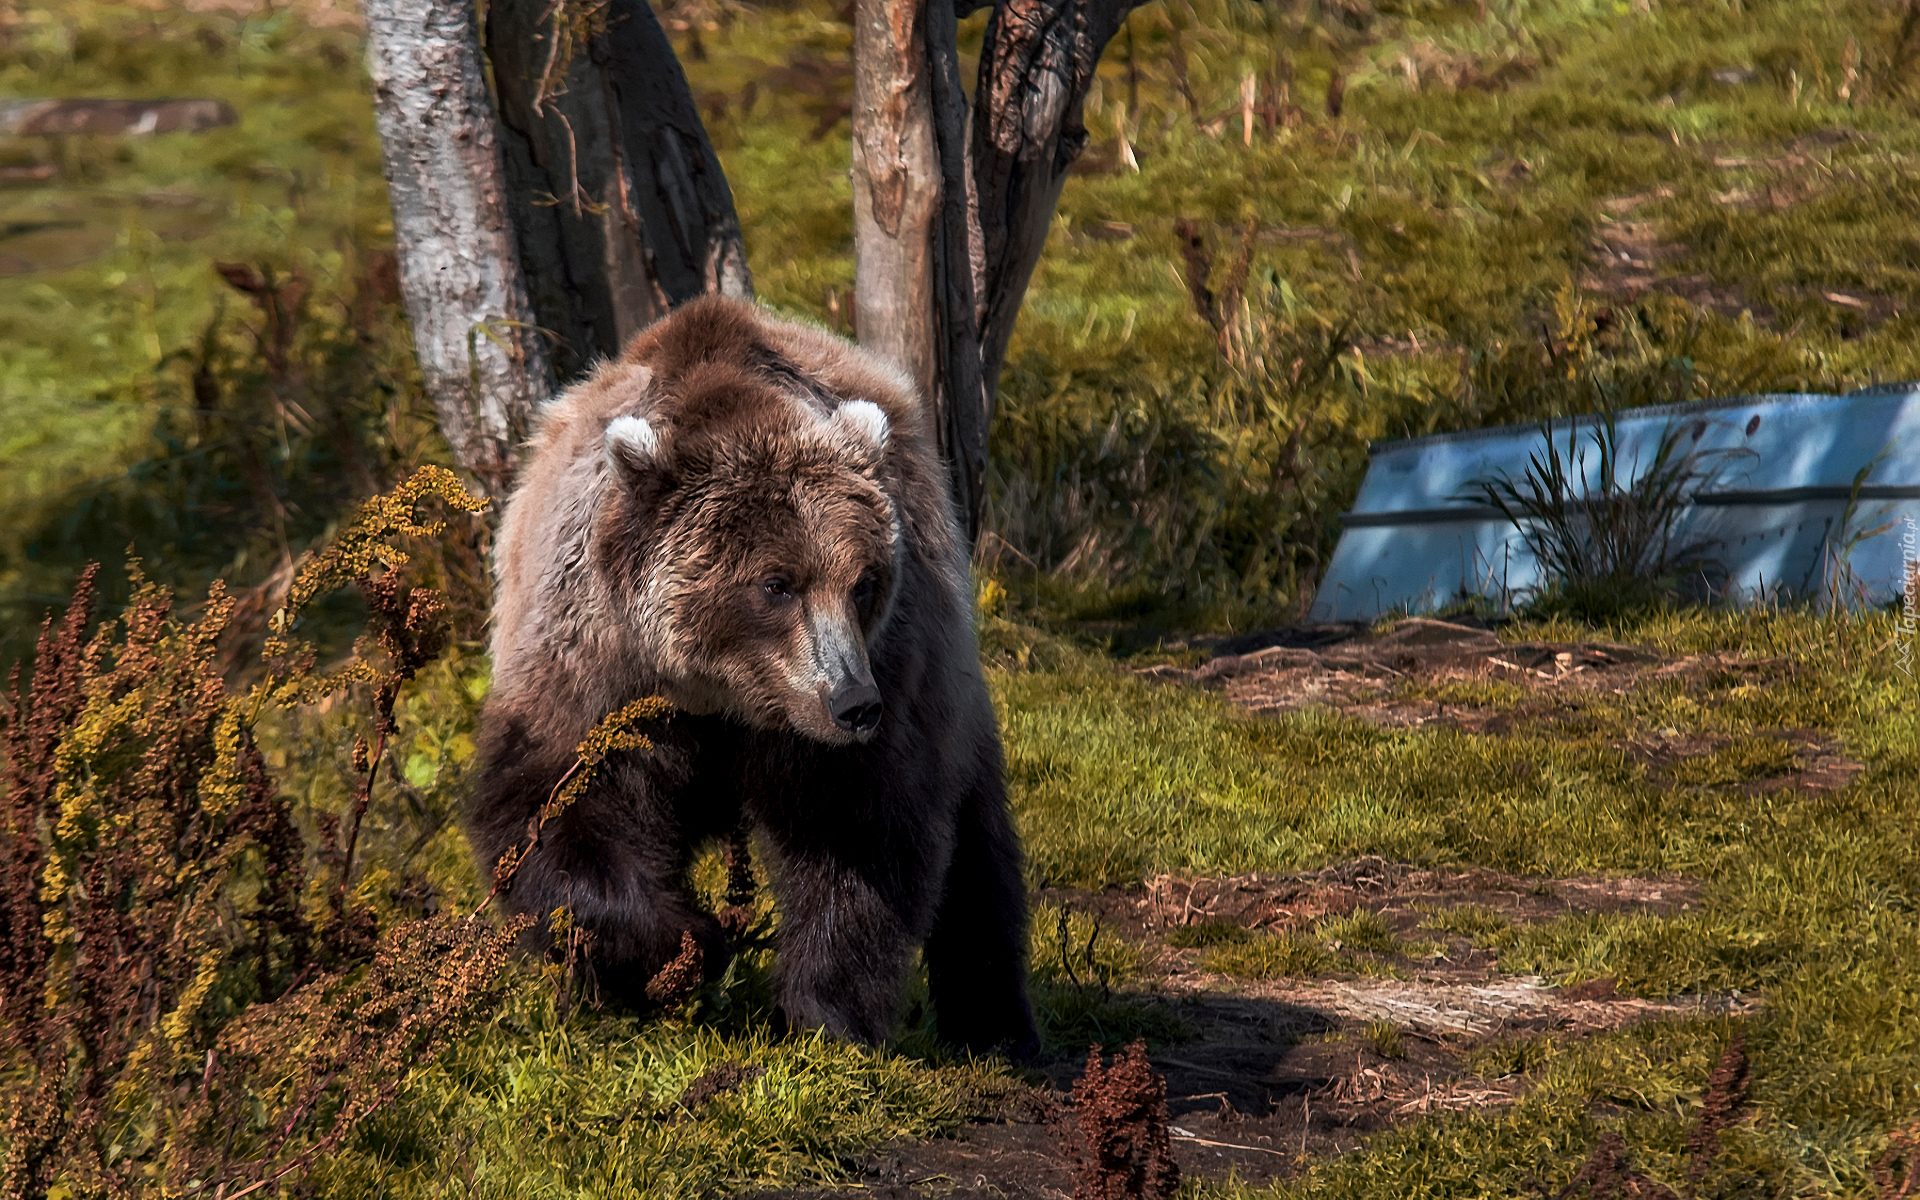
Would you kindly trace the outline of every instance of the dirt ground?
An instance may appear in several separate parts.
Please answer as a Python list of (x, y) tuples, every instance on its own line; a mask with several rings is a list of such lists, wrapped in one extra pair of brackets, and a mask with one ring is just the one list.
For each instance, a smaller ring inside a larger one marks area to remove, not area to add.
[[(1470, 906), (1487, 920), (1526, 925), (1584, 912), (1682, 913), (1699, 903), (1699, 884), (1683, 877), (1525, 879), (1486, 870), (1430, 869), (1365, 857), (1309, 873), (1203, 878), (1163, 876), (1127, 890), (1042, 889), (1037, 901), (1094, 916), (1103, 931), (1137, 946), (1146, 966), (1124, 984), (1128, 998), (1163, 1008), (1192, 1034), (1150, 1057), (1166, 1080), (1174, 1155), (1185, 1175), (1259, 1182), (1285, 1177), (1316, 1157), (1352, 1149), (1368, 1134), (1434, 1112), (1495, 1108), (1515, 1101), (1523, 1076), (1479, 1077), (1469, 1067), (1478, 1050), (1546, 1033), (1578, 1038), (1670, 1013), (1750, 1013), (1760, 1003), (1750, 996), (1696, 995), (1658, 1002), (1616, 994), (1607, 979), (1564, 989), (1499, 970), (1493, 955), (1462, 935), (1424, 927), (1436, 912)], [(1760, 683), (1786, 669), (1785, 663), (1718, 656), (1667, 658), (1639, 647), (1605, 643), (1506, 642), (1471, 626), (1412, 618), (1380, 637), (1352, 624), (1276, 631), (1208, 644), (1214, 656), (1199, 668), (1151, 667), (1141, 673), (1174, 685), (1221, 689), (1234, 704), (1265, 714), (1324, 704), (1383, 726), (1447, 726), (1494, 734), (1522, 715), (1577, 702), (1581, 692), (1625, 691), (1646, 679), (1709, 671), (1750, 673)], [(756, 1193), (764, 1200), (828, 1197), (989, 1196), (1059, 1198), (1072, 1194), (1075, 1179), (1061, 1142), (1062, 1102), (1085, 1062), (1077, 1055), (1043, 1064), (1037, 1085), (986, 1100), (956, 1138), (889, 1147), (856, 1167), (863, 1182), (853, 1188)], [(1184, 946), (1196, 926), (1286, 933), (1359, 910), (1378, 913), (1401, 940), (1398, 951), (1346, 953), (1343, 968), (1315, 978), (1255, 981), (1206, 972), (1204, 948)], [(1859, 770), (1817, 734), (1787, 731), (1799, 769), (1766, 786), (1839, 787)], [(1407, 697), (1407, 685), (1478, 681), (1517, 684), (1519, 701), (1494, 708)], [(1651, 736), (1621, 747), (1655, 769), (1718, 748), (1713, 739)]]

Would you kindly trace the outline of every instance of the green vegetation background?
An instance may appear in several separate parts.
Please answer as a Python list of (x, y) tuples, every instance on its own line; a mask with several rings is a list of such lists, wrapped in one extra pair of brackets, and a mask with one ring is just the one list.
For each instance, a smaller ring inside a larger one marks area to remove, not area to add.
[[(1648, 688), (1502, 737), (1374, 729), (1322, 713), (1261, 720), (1117, 672), (1107, 656), (1170, 628), (1243, 628), (1296, 613), (1331, 545), (1373, 439), (1734, 391), (1831, 390), (1920, 375), (1920, 104), (1913, 8), (1876, 2), (1330, 1), (1303, 6), (1164, 2), (1140, 11), (1110, 52), (1088, 112), (1090, 170), (1070, 180), (1015, 343), (996, 430), (981, 622), (1035, 879), (1096, 888), (1164, 870), (1290, 869), (1367, 853), (1539, 873), (1681, 871), (1706, 879), (1709, 903), (1697, 916), (1580, 919), (1498, 938), (1504, 967), (1566, 979), (1611, 976), (1627, 991), (1758, 990), (1756, 1119), (1723, 1135), (1728, 1151), (1699, 1194), (1871, 1195), (1868, 1164), (1920, 1109), (1920, 706), (1891, 661), (1886, 616), (1650, 614), (1607, 631), (1683, 653), (1730, 648), (1791, 663), (1787, 680), (1758, 689), (1739, 677)], [(191, 596), (215, 575), (262, 586), (357, 500), (443, 452), (423, 411), (385, 256), (391, 237), (353, 15), (315, 4), (246, 11), (56, 1), (0, 8), (0, 93), (9, 97), (210, 95), (232, 103), (241, 122), (206, 134), (0, 142), (0, 602), (10, 657), (83, 561), (135, 555)], [(885, 1139), (951, 1130), (1005, 1075), (937, 1058), (917, 1025), (889, 1052), (770, 1038), (751, 1005), (705, 1024), (560, 1014), (533, 982), (490, 1029), (433, 1068), (315, 1183), (325, 1195), (665, 1195), (839, 1176), (845, 1159)], [(825, 5), (669, 11), (734, 189), (763, 299), (841, 325), (852, 277), (844, 99), (848, 27)], [(1726, 1029), (1681, 1021), (1514, 1054), (1535, 1085), (1511, 1112), (1419, 1121), (1282, 1189), (1303, 1195), (1482, 1195), (1563, 1184), (1604, 1128), (1623, 1127), (1643, 1167), (1679, 1182), (1683, 1133)], [(370, 816), (367, 895), (389, 898), (423, 876), (454, 902), (478, 898), (451, 815), (465, 784), (486, 665), (474, 644), (422, 680), (403, 702), (405, 795)], [(1692, 786), (1649, 777), (1615, 743), (1647, 728), (1759, 736), (1776, 727), (1828, 730), (1867, 771), (1840, 793), (1749, 793), (1737, 764)], [(343, 718), (315, 712), (284, 728), (272, 761), (311, 815), (346, 802)], [(1043, 960), (1035, 980), (1053, 1050), (1075, 1053), (1095, 1030), (1179, 1033), (1123, 994), (1117, 1005), (1052, 976)], [(675, 1124), (659, 1119), (692, 1078), (722, 1059), (765, 1064), (768, 1074)], [(454, 557), (441, 570), (477, 612), (479, 564)], [(1196, 315), (1190, 284), (1206, 262), (1220, 329)], [(1250, 73), (1263, 115), (1243, 142), (1239, 89)]]

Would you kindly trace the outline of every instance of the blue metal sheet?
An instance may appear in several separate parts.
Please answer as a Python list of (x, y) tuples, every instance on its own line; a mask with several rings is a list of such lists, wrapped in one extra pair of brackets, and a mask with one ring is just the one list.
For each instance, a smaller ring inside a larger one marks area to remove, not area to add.
[[(1727, 569), (1727, 592), (1735, 601), (1820, 595), (1834, 572), (1840, 549), (1854, 534), (1888, 527), (1854, 545), (1845, 558), (1848, 597), (1882, 605), (1899, 596), (1920, 532), (1920, 383), (1873, 387), (1841, 396), (1808, 394), (1752, 396), (1624, 411), (1614, 416), (1620, 463), (1650, 463), (1663, 436), (1677, 428), (1686, 445), (1730, 453), (1718, 459), (1722, 473), (1685, 511), (1678, 530), (1681, 540), (1710, 542), (1710, 555)], [(1374, 444), (1366, 477), (1310, 613), (1318, 620), (1372, 619), (1384, 613), (1429, 611), (1476, 596), (1504, 606), (1520, 601), (1543, 581), (1517, 529), (1495, 510), (1463, 500), (1483, 478), (1524, 479), (1530, 456), (1545, 451), (1544, 430), (1535, 423)], [(1553, 421), (1550, 435), (1565, 458), (1570, 430), (1584, 456), (1588, 484), (1598, 476), (1590, 434), (1600, 418), (1587, 416)], [(1851, 523), (1843, 520), (1857, 472), (1871, 464)]]

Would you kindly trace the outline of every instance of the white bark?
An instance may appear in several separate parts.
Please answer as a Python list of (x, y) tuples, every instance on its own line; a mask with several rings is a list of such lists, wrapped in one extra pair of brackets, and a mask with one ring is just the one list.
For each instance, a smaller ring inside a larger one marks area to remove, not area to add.
[(495, 496), (509, 487), (517, 450), (535, 407), (554, 389), (548, 356), (528, 303), (506, 198), (493, 107), (482, 68), (475, 12), (471, 5), (440, 0), (366, 0), (369, 65), (392, 205), (401, 284), (424, 382), (456, 461)]

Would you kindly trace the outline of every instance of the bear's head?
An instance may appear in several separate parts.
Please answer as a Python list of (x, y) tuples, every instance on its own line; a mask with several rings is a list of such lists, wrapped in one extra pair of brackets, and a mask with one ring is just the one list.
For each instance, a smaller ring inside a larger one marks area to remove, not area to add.
[(751, 372), (709, 366), (681, 382), (646, 414), (615, 417), (605, 429), (611, 484), (595, 538), (597, 563), (639, 658), (657, 673), (665, 697), (687, 712), (723, 713), (762, 729), (788, 729), (820, 742), (841, 745), (867, 741), (881, 722), (884, 704), (867, 653), (892, 608), (901, 551), (900, 522), (887, 468), (890, 419), (874, 402), (789, 393)]

